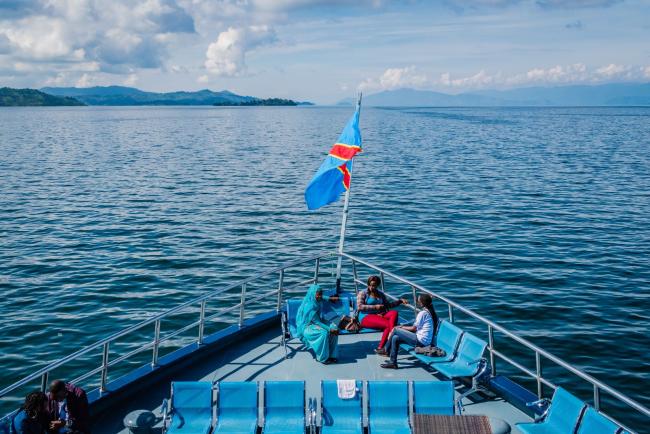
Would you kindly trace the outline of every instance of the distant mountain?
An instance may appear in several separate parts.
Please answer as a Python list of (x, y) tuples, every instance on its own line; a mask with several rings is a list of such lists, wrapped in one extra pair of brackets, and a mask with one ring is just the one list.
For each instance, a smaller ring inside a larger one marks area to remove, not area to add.
[(70, 87), (47, 87), (40, 90), (55, 95), (73, 97), (89, 105), (120, 106), (153, 105), (262, 105), (255, 103), (263, 99), (248, 96), (241, 96), (226, 90), (217, 92), (206, 89), (193, 92), (180, 91), (165, 93), (146, 92), (135, 88), (119, 86), (80, 88)]
[(0, 89), (0, 106), (81, 106), (86, 105), (81, 102), (73, 98), (55, 96), (32, 89), (16, 89), (4, 87)]
[[(620, 83), (590, 86), (584, 85), (549, 87), (534, 87), (506, 90), (489, 90), (453, 95), (431, 91), (408, 89), (401, 89), (381, 92), (365, 96), (363, 102), (365, 106), (615, 106), (619, 105), (628, 106), (633, 105), (650, 106), (650, 83)], [(355, 101), (350, 99), (344, 99), (337, 104), (342, 105), (350, 105)]]

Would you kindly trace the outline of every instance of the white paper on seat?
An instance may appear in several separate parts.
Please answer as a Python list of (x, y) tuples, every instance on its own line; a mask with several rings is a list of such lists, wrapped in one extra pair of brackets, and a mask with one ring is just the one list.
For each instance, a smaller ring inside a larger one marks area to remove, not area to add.
[(356, 381), (354, 380), (342, 379), (337, 380), (337, 385), (338, 397), (341, 399), (353, 399), (356, 395)]

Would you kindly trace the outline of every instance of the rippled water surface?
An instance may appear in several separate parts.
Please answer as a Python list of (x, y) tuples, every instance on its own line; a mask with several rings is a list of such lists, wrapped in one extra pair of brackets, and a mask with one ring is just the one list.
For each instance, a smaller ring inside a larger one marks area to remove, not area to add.
[[(176, 304), (287, 261), (336, 247), (341, 202), (311, 213), (304, 207), (302, 191), (352, 112), (350, 108), (187, 108), (0, 108), (0, 389), (54, 360)], [(407, 109), (364, 109), (361, 118), (365, 152), (355, 162), (347, 250), (460, 302), (577, 366), (648, 406), (650, 378), (650, 108), (548, 108), (536, 109), (411, 108)], [(592, 388), (549, 364), (544, 372), (588, 401)], [(534, 356), (497, 337), (496, 345), (534, 370)], [(622, 420), (644, 421), (614, 405), (609, 412)], [(89, 369), (62, 371), (59, 375), (79, 375)], [(124, 341), (122, 352), (142, 344)], [(331, 273), (331, 264), (323, 264), (323, 273)], [(4, 410), (15, 401), (5, 400)]]

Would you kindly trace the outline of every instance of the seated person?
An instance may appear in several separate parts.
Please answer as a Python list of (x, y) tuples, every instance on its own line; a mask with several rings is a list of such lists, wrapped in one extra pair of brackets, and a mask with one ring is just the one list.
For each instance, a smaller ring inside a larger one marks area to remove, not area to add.
[(48, 432), (52, 433), (85, 434), (90, 434), (90, 424), (88, 400), (84, 390), (70, 383), (66, 383), (61, 380), (54, 380), (50, 386), (48, 397), (48, 409), (50, 420), (51, 420)]
[(389, 301), (385, 294), (378, 289), (381, 284), (380, 276), (369, 276), (367, 283), (368, 285), (366, 291), (360, 291), (357, 296), (357, 309), (358, 317), (361, 327), (379, 330), (384, 330), (378, 346), (375, 352), (382, 355), (387, 355), (386, 350), (384, 348), (388, 336), (398, 322), (398, 312), (391, 309), (402, 304), (408, 304), (407, 299), (401, 299), (393, 301)]
[(19, 412), (13, 417), (10, 432), (13, 434), (45, 434), (49, 424), (49, 420), (47, 410), (47, 397), (44, 392), (35, 391), (28, 394), (25, 399), (24, 403), (20, 408)]
[(400, 343), (404, 343), (415, 346), (427, 346), (432, 344), (438, 322), (438, 318), (432, 303), (432, 297), (427, 294), (420, 294), (418, 297), (418, 307), (425, 308), (419, 312), (413, 325), (411, 326), (396, 326), (393, 330), (387, 342), (386, 349), (390, 356), (390, 361), (385, 363), (381, 364), (381, 368), (398, 369), (397, 359)]
[(303, 342), (307, 349), (312, 349), (318, 361), (325, 364), (333, 363), (337, 362), (338, 348), (338, 329), (336, 324), (328, 324), (324, 322), (321, 316), (322, 300), (333, 302), (339, 301), (337, 296), (324, 296), (321, 287), (317, 284), (310, 285), (310, 287), (298, 310), (296, 318), (296, 325), (297, 337)]

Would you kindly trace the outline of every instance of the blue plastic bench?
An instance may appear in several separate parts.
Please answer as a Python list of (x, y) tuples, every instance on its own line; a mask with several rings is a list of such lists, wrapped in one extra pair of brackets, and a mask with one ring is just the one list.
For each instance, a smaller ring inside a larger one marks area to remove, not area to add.
[(601, 414), (592, 407), (588, 407), (582, 418), (578, 429), (577, 434), (592, 434), (596, 433), (601, 434), (617, 434), (621, 428), (611, 420)]
[(368, 424), (369, 434), (410, 434), (411, 432), (408, 410), (409, 406), (408, 399), (408, 385), (406, 381), (368, 381)]
[(218, 386), (217, 421), (214, 433), (243, 434), (256, 434), (258, 423), (258, 386), (256, 382), (220, 382)]
[(418, 414), (429, 414), (454, 415), (454, 386), (452, 381), (413, 381), (413, 388), (414, 412)]
[(463, 331), (452, 323), (443, 319), (439, 326), (435, 341), (435, 345), (445, 351), (446, 355), (439, 357), (434, 357), (418, 354), (414, 351), (414, 347), (406, 344), (401, 344), (402, 347), (409, 351), (409, 353), (428, 365), (436, 363), (452, 361), (455, 357), (456, 351), (459, 345)]
[(362, 385), (361, 381), (356, 381), (357, 392), (354, 398), (348, 399), (343, 399), (339, 398), (338, 393), (337, 382), (333, 380), (323, 380), (321, 384), (321, 434), (363, 434), (362, 417), (362, 400), (361, 395)]
[(541, 423), (521, 423), (517, 424), (518, 429), (525, 434), (550, 434), (555, 433), (559, 434), (570, 433), (574, 433), (580, 416), (586, 404), (564, 389), (559, 386), (555, 391), (547, 414)]
[(487, 346), (486, 342), (469, 333), (463, 333), (455, 358), (450, 362), (435, 362), (430, 365), (440, 373), (446, 377), (452, 380), (463, 377), (472, 377), (472, 386), (457, 399), (457, 403), (460, 411), (462, 412), (462, 399), (481, 389), (478, 379), (487, 369), (487, 361), (482, 357)]
[(262, 432), (265, 434), (301, 434), (305, 432), (305, 381), (265, 381), (264, 386), (264, 424)]
[[(209, 432), (212, 426), (212, 382), (171, 382), (171, 407), (169, 411), (171, 418), (168, 429), (164, 430), (167, 433), (172, 433), (205, 434)], [(163, 420), (165, 420), (167, 415), (166, 400), (163, 405)]]

